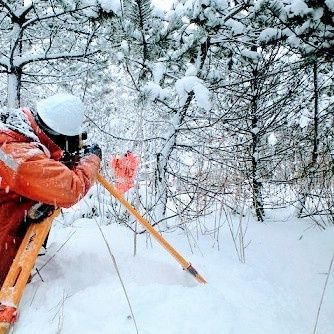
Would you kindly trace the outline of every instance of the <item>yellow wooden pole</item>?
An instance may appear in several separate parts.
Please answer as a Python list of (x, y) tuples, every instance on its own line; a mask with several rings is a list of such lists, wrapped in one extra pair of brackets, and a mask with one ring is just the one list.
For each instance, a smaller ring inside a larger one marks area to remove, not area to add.
[(45, 219), (40, 223), (30, 225), (22, 241), (12, 265), (0, 290), (0, 318), (2, 322), (0, 322), (0, 334), (6, 334), (9, 332), (11, 324), (15, 321), (16, 315), (16, 310), (22, 297), (23, 293), (28, 281), (40, 250), (49, 232), (53, 221), (58, 215), (60, 213), (60, 209), (56, 209), (51, 216)]
[(115, 187), (111, 184), (100, 174), (98, 174), (97, 179), (99, 183), (127, 209), (130, 214), (136, 218), (139, 223), (143, 225), (146, 230), (176, 259), (182, 267), (183, 269), (187, 271), (194, 276), (197, 281), (201, 283), (207, 283), (206, 281), (182, 255), (174, 248), (168, 243), (166, 239), (162, 237), (160, 233), (152, 227), (152, 225), (121, 195)]

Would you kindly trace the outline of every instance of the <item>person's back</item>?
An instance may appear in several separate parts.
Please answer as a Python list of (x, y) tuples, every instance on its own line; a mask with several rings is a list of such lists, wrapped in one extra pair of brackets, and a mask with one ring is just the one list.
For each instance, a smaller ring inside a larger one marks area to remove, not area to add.
[[(81, 199), (87, 192), (93, 183), (99, 169), (101, 156), (101, 151), (96, 145), (94, 149), (86, 148), (85, 155), (70, 169), (61, 161), (69, 141), (79, 134), (80, 127), (83, 117), (77, 118), (74, 130), (70, 129), (68, 122), (63, 131), (59, 122), (69, 121), (60, 119), (53, 124), (54, 119), (42, 118), (46, 114), (55, 117), (62, 112), (62, 106), (66, 108), (65, 113), (74, 112), (83, 113), (77, 108), (82, 106), (80, 100), (70, 95), (58, 95), (50, 98), (55, 107), (52, 111), (44, 109), (34, 117), (29, 109), (13, 110), (2, 110), (0, 126), (0, 287), (5, 278), (26, 230), (29, 211), (33, 205), (40, 202), (58, 207), (70, 207)], [(48, 127), (50, 123), (56, 130)], [(42, 103), (49, 103), (47, 99)], [(69, 102), (73, 104), (69, 107)]]
[(21, 115), (16, 111), (16, 117), (11, 117), (9, 110), (8, 113), (1, 115), (2, 120), (0, 130), (0, 160), (5, 162), (0, 170), (1, 171), (0, 188), (0, 255), (0, 285), (1, 285), (5, 277), (6, 272), (11, 263), (16, 253), (19, 244), (24, 233), (24, 228), (20, 229), (12, 222), (20, 222), (24, 220), (25, 212), (33, 205), (34, 201), (23, 197), (12, 191), (4, 176), (4, 170), (11, 169), (15, 170), (17, 163), (8, 153), (9, 150), (15, 152), (23, 150), (26, 145), (29, 141), (29, 139), (18, 131), (14, 131), (14, 125), (5, 126), (11, 121)]

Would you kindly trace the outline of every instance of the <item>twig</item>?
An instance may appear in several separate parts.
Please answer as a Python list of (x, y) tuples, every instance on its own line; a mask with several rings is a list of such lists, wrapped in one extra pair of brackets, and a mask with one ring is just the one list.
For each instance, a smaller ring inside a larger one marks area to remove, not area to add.
[[(111, 248), (101, 227), (96, 218), (94, 220), (100, 232), (103, 239), (108, 250), (108, 252), (112, 261), (116, 272), (120, 282), (130, 310), (132, 318), (136, 331), (137, 334), (139, 334), (139, 332), (137, 324), (132, 307), (130, 301), (124, 282), (122, 278), (117, 264), (116, 259), (111, 250)], [(102, 212), (101, 209), (100, 207), (100, 212)], [(101, 201), (99, 201), (100, 205)]]
[(136, 329), (136, 333), (139, 334), (139, 332), (135, 317), (133, 311), (128, 295), (127, 291), (119, 270), (115, 257), (111, 251), (110, 245), (109, 244), (100, 226), (96, 220), (96, 223), (101, 234), (108, 250), (108, 252), (111, 258), (115, 269), (119, 279), (124, 293), (129, 307), (134, 325)]
[(41, 276), (40, 272), (38, 268), (36, 268), (36, 272), (40, 278), (43, 283), (44, 281), (42, 275)]
[(321, 297), (320, 303), (318, 308), (316, 320), (313, 331), (313, 334), (317, 333), (316, 332), (319, 318), (322, 305), (323, 301), (327, 286), (328, 282), (331, 272), (332, 267), (334, 260), (334, 254), (333, 254), (329, 267), (327, 275)]
[(56, 311), (54, 315), (51, 320), (54, 321), (58, 314), (58, 327), (59, 325), (59, 319), (61, 316), (60, 312), (61, 313), (63, 314), (64, 305), (66, 300), (72, 297), (74, 295), (68, 295), (64, 288), (61, 300), (58, 302), (56, 306), (50, 310), (55, 309)]
[(64, 306), (65, 302), (68, 297), (69, 296), (65, 296), (65, 290), (63, 293), (62, 301), (58, 316), (58, 323), (57, 330), (56, 334), (60, 334), (62, 332), (64, 320)]
[(37, 286), (32, 297), (30, 304), (31, 307), (33, 303), (36, 296), (37, 292), (39, 288), (39, 286)]
[(75, 231), (71, 233), (71, 234), (66, 240), (57, 250), (42, 266), (38, 268), (36, 266), (36, 273), (35, 273), (31, 276), (31, 280), (38, 274), (42, 280), (40, 273), (41, 270), (53, 259), (56, 255), (65, 245), (72, 237), (76, 232), (77, 231)]

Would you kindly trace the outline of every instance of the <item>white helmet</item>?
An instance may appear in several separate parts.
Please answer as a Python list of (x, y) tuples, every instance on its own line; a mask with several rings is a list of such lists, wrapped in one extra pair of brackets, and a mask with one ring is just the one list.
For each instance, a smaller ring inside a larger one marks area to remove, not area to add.
[(57, 94), (44, 99), (37, 102), (37, 114), (46, 125), (52, 130), (60, 134), (68, 136), (74, 136), (80, 134), (82, 131), (82, 126), (84, 118), (84, 105), (78, 97), (68, 94)]

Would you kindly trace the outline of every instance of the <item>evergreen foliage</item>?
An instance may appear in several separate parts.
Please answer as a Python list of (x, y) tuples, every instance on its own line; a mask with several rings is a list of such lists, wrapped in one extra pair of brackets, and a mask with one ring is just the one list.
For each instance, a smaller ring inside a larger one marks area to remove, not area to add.
[[(294, 205), (299, 216), (312, 216), (320, 227), (333, 220), (334, 193), (332, 180), (334, 175), (333, 90), (333, 23), (330, 18), (333, 13), (328, 1), (300, 1), (301, 7), (295, 7), (293, 1), (267, 0), (255, 1), (237, 1), (191, 0), (175, 1), (171, 10), (166, 13), (156, 9), (149, 0), (124, 0), (120, 12), (107, 9), (102, 1), (95, 1), (93, 6), (89, 1), (34, 1), (32, 7), (21, 11), (17, 1), (0, 1), (1, 54), (0, 59), (0, 104), (6, 104), (7, 78), (17, 78), (17, 97), (20, 102), (30, 102), (59, 90), (70, 91), (83, 97), (89, 107), (87, 124), (91, 125), (91, 138), (100, 141), (106, 152), (121, 153), (129, 149), (141, 156), (142, 165), (133, 199), (152, 221), (168, 227), (168, 218), (175, 216), (191, 221), (204, 214), (210, 213), (214, 204), (242, 214), (245, 207), (251, 208), (260, 222), (266, 219), (266, 209)], [(117, 216), (125, 217), (116, 206)]]
[(152, 12), (151, 1), (149, 0), (125, 0), (123, 1), (124, 5), (124, 13), (126, 17), (130, 18), (131, 22), (136, 26), (138, 30), (144, 31), (148, 30), (148, 29), (150, 25)]

